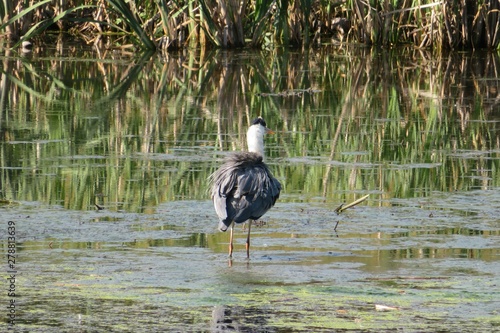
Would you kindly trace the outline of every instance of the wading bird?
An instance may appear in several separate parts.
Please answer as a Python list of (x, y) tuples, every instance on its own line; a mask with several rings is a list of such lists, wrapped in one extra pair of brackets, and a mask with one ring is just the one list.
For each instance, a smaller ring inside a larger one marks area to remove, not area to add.
[(257, 220), (267, 212), (275, 203), (279, 196), (281, 189), (281, 185), (278, 180), (274, 178), (268, 167), (264, 162), (264, 134), (275, 133), (266, 127), (266, 122), (259, 116), (252, 123), (247, 132), (248, 152), (239, 152), (230, 155), (222, 166), (209, 177), (212, 185), (211, 195), (215, 210), (219, 218), (219, 230), (224, 232), (230, 227), (229, 257), (232, 257), (233, 247), (233, 231), (235, 223), (242, 223), (248, 220), (248, 232), (246, 244), (247, 259), (249, 256), (251, 222)]

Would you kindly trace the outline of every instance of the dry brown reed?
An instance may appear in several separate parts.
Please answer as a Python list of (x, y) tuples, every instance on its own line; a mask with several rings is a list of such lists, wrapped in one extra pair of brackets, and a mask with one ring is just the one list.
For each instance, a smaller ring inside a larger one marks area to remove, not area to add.
[(242, 47), (298, 46), (343, 41), (390, 47), (400, 45), (411, 45), (422, 48), (447, 49), (468, 49), (481, 48), (498, 49), (500, 42), (500, 0), (483, 0), (477, 1), (455, 0), (338, 0), (331, 2), (320, 0), (246, 0), (242, 1), (230, 0), (158, 0), (154, 2), (143, 0), (101, 0), (97, 2), (86, 0), (59, 0), (31, 1), (29, 7), (21, 0), (2, 0), (0, 7), (0, 16), (2, 20), (0, 31), (16, 42), (42, 35), (49, 30), (58, 30), (80, 36), (85, 36), (85, 40), (95, 40), (104, 35), (117, 34), (126, 35), (138, 47), (150, 49), (172, 49), (190, 46), (231, 48)]

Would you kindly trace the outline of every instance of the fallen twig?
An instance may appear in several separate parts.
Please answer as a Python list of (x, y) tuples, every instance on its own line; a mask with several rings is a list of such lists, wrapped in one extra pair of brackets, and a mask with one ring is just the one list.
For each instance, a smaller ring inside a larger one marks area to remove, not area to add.
[(336, 209), (335, 208), (335, 212), (339, 214), (343, 211), (356, 205), (357, 205), (365, 200), (369, 197), (369, 194), (362, 197), (351, 203), (346, 205), (342, 204)]
[[(349, 204), (346, 205), (342, 204), (337, 208), (335, 210), (336, 213), (339, 214), (345, 210), (354, 206), (357, 205), (365, 200), (370, 196), (368, 195), (366, 195), (362, 197)], [(338, 220), (334, 228), (334, 230), (335, 232), (339, 223), (339, 222)]]

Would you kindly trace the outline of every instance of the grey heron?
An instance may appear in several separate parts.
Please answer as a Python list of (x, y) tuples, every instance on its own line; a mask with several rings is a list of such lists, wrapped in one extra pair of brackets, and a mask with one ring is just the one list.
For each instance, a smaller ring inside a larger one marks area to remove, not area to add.
[(257, 220), (267, 212), (275, 203), (279, 196), (281, 189), (281, 184), (272, 174), (268, 167), (264, 162), (264, 134), (275, 133), (266, 127), (266, 122), (259, 116), (252, 123), (247, 132), (248, 152), (240, 152), (234, 153), (227, 157), (223, 165), (209, 177), (212, 185), (211, 195), (215, 210), (219, 218), (219, 230), (224, 232), (230, 227), (229, 257), (232, 257), (233, 247), (233, 231), (235, 223), (242, 223), (248, 220), (248, 233), (246, 243), (247, 259), (249, 256), (251, 222)]

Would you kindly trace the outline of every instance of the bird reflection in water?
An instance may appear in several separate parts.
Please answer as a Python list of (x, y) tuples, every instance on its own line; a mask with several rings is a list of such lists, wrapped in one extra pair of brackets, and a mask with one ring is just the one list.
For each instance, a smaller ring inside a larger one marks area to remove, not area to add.
[(239, 332), (273, 332), (274, 330), (270, 328), (268, 323), (269, 313), (266, 309), (249, 306), (250, 307), (218, 305), (213, 308), (212, 315), (211, 332), (214, 333)]

